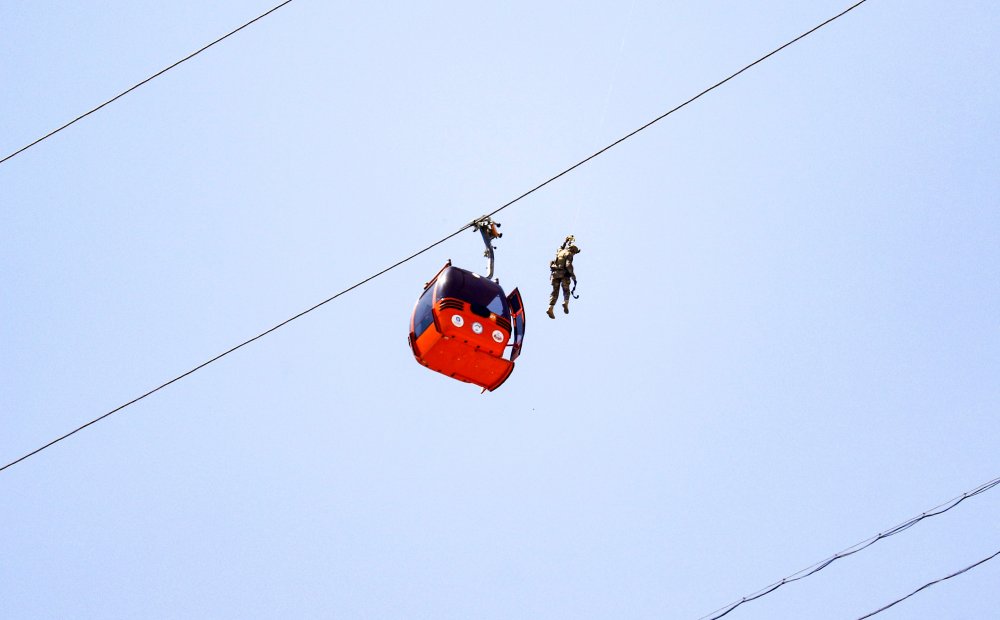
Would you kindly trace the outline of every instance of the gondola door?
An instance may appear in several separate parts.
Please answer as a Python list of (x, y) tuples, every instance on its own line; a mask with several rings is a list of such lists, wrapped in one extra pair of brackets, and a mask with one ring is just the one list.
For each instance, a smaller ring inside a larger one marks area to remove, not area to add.
[(512, 326), (512, 345), (510, 360), (512, 362), (520, 355), (523, 339), (525, 332), (525, 314), (522, 300), (518, 289), (516, 287), (507, 297), (509, 306)]

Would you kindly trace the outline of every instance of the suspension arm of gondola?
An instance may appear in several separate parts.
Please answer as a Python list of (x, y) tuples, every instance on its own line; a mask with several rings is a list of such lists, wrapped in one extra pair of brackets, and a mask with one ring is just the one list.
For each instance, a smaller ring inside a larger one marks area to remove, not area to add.
[(473, 227), (481, 233), (486, 248), (483, 255), (488, 259), (488, 271), (486, 277), (491, 280), (494, 275), (494, 247), (491, 240), (502, 237), (498, 229), (501, 225), (493, 221), (487, 214), (471, 222)]

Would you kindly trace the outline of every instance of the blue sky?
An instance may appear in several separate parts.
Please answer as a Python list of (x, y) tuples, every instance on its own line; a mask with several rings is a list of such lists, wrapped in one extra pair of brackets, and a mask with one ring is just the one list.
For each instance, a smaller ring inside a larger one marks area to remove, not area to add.
[[(471, 230), (126, 410), (0, 474), (0, 601), (10, 618), (398, 618), (696, 618), (998, 476), (1000, 337), (1000, 119), (1000, 8), (990, 2), (872, 1), (502, 213), (496, 273), (505, 287), (519, 286), (529, 312), (524, 351), (509, 382), (489, 395), (419, 367), (405, 342), (409, 315), (423, 284), (447, 261), (482, 270), (481, 241)], [(505, 203), (849, 5), (841, 2), (611, 2), (356, 4), (298, 1), (0, 167), (0, 460), (6, 463), (359, 281)], [(0, 152), (10, 153), (274, 5), (267, 2), (40, 2), (0, 5)], [(992, 491), (732, 613), (727, 618), (855, 618), (1000, 549), (1000, 491)], [(988, 618), (1000, 605), (1000, 563), (994, 561), (919, 594), (879, 618)], [(545, 318), (548, 262), (565, 234), (578, 238), (579, 294), (569, 317)]]

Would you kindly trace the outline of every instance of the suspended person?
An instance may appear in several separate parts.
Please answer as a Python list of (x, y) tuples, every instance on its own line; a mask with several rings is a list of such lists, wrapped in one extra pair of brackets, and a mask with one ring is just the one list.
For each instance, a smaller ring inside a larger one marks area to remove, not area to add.
[(565, 240), (550, 265), (552, 289), (549, 306), (547, 312), (548, 316), (554, 320), (555, 316), (553, 310), (558, 299), (560, 286), (562, 288), (564, 301), (562, 305), (564, 313), (569, 314), (569, 301), (571, 293), (570, 282), (577, 283), (573, 265), (573, 257), (581, 251), (575, 244), (575, 237), (570, 234)]

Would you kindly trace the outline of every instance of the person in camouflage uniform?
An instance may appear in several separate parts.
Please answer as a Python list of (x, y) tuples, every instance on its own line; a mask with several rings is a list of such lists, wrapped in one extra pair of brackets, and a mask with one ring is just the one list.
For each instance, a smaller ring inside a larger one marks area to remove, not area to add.
[(569, 314), (570, 282), (576, 280), (573, 265), (573, 257), (581, 251), (575, 244), (575, 239), (572, 235), (567, 237), (562, 246), (557, 252), (555, 259), (550, 264), (552, 290), (547, 314), (550, 318), (555, 319), (553, 310), (558, 299), (560, 286), (562, 288), (564, 301), (562, 305), (564, 313)]

